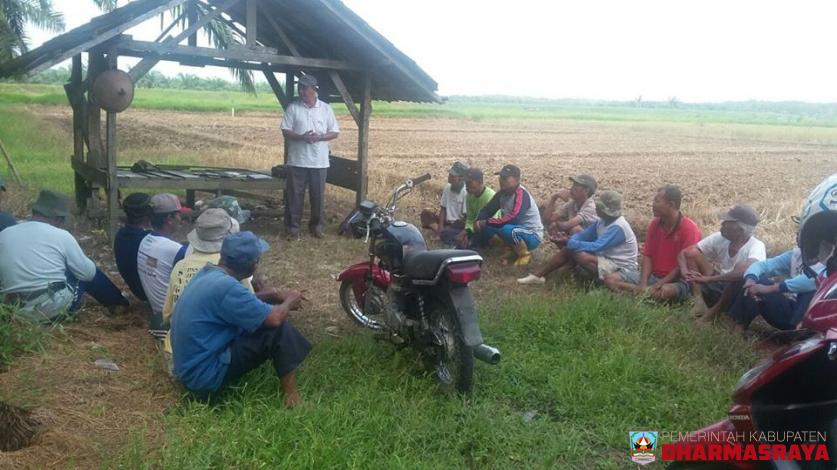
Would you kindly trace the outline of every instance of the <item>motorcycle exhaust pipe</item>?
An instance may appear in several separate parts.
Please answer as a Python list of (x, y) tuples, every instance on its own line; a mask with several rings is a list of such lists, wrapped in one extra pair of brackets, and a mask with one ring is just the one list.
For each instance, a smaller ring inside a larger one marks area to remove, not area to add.
[(482, 361), (492, 365), (495, 365), (499, 363), (501, 359), (501, 354), (498, 349), (483, 343), (479, 345), (472, 348), (473, 350), (474, 357)]

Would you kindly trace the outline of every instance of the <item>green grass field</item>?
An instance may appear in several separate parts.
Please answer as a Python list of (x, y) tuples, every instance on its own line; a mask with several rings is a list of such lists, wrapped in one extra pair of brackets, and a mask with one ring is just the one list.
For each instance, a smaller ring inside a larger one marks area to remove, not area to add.
[[(736, 379), (758, 359), (747, 341), (720, 328), (697, 329), (683, 309), (658, 306), (570, 285), (534, 291), (515, 300), (489, 293), (478, 298), (484, 336), (505, 353), (501, 366), (477, 365), (475, 393), (468, 397), (440, 396), (413, 353), (374, 340), (362, 331), (342, 337), (315, 336), (315, 349), (300, 374), (300, 385), (307, 405), (293, 411), (282, 410), (277, 381), (267, 366), (251, 374), (246, 387), (231, 391), (220, 405), (212, 406), (184, 399), (172, 406), (164, 419), (167, 432), (162, 446), (148, 441), (142, 429), (136, 429), (131, 447), (112, 450), (103, 466), (138, 468), (313, 468), (334, 467), (375, 468), (622, 468), (628, 466), (627, 433), (633, 430), (689, 431), (724, 417)], [(17, 164), (31, 192), (48, 187), (70, 192), (72, 187), (68, 144), (51, 125), (24, 111), (20, 104), (66, 104), (60, 87), (0, 84), (0, 135)], [(613, 120), (629, 123), (654, 122), (670, 125), (696, 122), (692, 112), (565, 108), (531, 111), (509, 105), (471, 104), (423, 105), (379, 103), (375, 108), (378, 115), (448, 116), (471, 119), (515, 118)], [(170, 92), (142, 89), (135, 103), (138, 107), (196, 110), (278, 110), (270, 96)], [(1, 311), (0, 360), (10, 361), (22, 354), (37, 354), (47, 337), (11, 321)], [(768, 114), (750, 117), (719, 113), (709, 123), (735, 122), (750, 132), (774, 118)], [(784, 125), (776, 135), (796, 135)], [(811, 128), (797, 127), (799, 133), (815, 132)]]

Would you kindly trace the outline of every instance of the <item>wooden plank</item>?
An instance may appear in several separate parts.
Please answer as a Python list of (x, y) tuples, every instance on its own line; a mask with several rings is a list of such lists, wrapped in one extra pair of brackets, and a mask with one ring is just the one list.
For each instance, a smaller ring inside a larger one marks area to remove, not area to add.
[(363, 82), (363, 89), (361, 105), (361, 120), (358, 131), (358, 153), (359, 177), (358, 186), (356, 194), (356, 202), (358, 205), (367, 197), (368, 175), (368, 154), (369, 132), (369, 122), (372, 111), (371, 102), (371, 77), (366, 73)]
[[(194, 47), (179, 45), (163, 45), (147, 41), (131, 40), (118, 41), (116, 45), (121, 55), (135, 55), (142, 54), (146, 57), (132, 69), (130, 73), (133, 79), (135, 74), (134, 69), (145, 74), (158, 60), (169, 60), (173, 57), (187, 57), (237, 60), (247, 62), (269, 63), (273, 66), (289, 66), (301, 69), (324, 69), (358, 71), (363, 69), (359, 66), (342, 60), (309, 58), (276, 54), (268, 48), (258, 48), (254, 49), (236, 48), (226, 50), (207, 47)], [(143, 63), (150, 64), (139, 68)]]
[[(173, 38), (165, 40), (162, 44), (157, 44), (158, 49), (157, 52), (161, 53), (176, 45), (185, 38), (193, 34), (234, 5), (242, 0), (227, 0), (215, 10), (204, 15), (197, 21)], [(129, 73), (135, 83), (150, 70), (161, 59), (158, 57), (146, 57), (134, 66)], [(188, 46), (179, 46), (194, 49), (196, 49)]]
[[(162, 5), (144, 12), (134, 17), (120, 23), (116, 26), (112, 28), (96, 32), (95, 37), (76, 46), (63, 51), (59, 54), (48, 59), (44, 58), (31, 64), (26, 64), (26, 72), (31, 75), (49, 68), (75, 55), (79, 54), (116, 36), (151, 18), (187, 1), (185, 0), (171, 0)], [(11, 68), (14, 64), (12, 61), (7, 68)], [(21, 59), (26, 59), (22, 55)]]
[(359, 191), (360, 169), (359, 161), (357, 161), (331, 155), (329, 156), (330, 166), (327, 172), (327, 183), (355, 191)]
[(255, 47), (257, 40), (257, 28), (258, 18), (257, 13), (259, 4), (258, 0), (247, 0), (246, 7), (246, 45), (249, 47)]
[(176, 189), (185, 190), (203, 190), (207, 191), (228, 190), (257, 190), (274, 191), (284, 189), (285, 185), (284, 180), (273, 178), (269, 180), (245, 180), (229, 178), (201, 178), (197, 180), (177, 180), (149, 177), (144, 179), (124, 178), (120, 176), (118, 182), (120, 188)]

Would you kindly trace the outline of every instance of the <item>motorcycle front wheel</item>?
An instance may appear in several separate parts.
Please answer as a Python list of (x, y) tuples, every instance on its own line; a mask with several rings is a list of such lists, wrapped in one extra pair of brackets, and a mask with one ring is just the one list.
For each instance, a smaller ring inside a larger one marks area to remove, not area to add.
[(430, 316), (432, 333), (434, 341), (428, 348), (428, 365), (434, 370), (442, 392), (449, 393), (455, 391), (462, 393), (471, 393), (473, 386), (474, 357), (472, 348), (465, 344), (457, 315), (454, 309), (437, 305), (431, 312)]
[[(367, 315), (364, 310), (363, 301), (356, 296), (353, 288), (353, 284), (349, 281), (343, 281), (340, 286), (339, 295), (342, 308), (352, 320), (352, 321), (361, 326), (374, 330), (380, 330), (382, 326), (381, 322), (377, 321), (371, 314)], [(368, 290), (366, 295), (375, 295)]]

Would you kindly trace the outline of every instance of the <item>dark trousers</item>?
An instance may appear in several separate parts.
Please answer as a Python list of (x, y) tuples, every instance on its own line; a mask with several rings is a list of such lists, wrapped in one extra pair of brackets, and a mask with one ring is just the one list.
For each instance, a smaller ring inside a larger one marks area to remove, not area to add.
[(303, 211), (306, 188), (309, 192), (310, 212), (309, 231), (322, 231), (324, 227), (324, 197), (326, 182), (327, 168), (307, 168), (288, 166), (287, 170), (285, 194), (285, 228), (290, 233), (298, 233), (300, 229)]
[(285, 321), (277, 328), (273, 329), (261, 328), (252, 334), (244, 333), (232, 342), (230, 346), (231, 357), (229, 366), (223, 382), (222, 388), (236, 381), (248, 372), (258, 367), (267, 360), (271, 360), (276, 373), (280, 378), (296, 369), (308, 355), (311, 349), (311, 344), (289, 321)]
[(95, 277), (90, 281), (78, 281), (71, 273), (67, 272), (68, 283), (72, 285), (76, 285), (76, 295), (69, 312), (74, 312), (81, 308), (84, 294), (88, 294), (92, 297), (100, 304), (104, 306), (125, 306), (129, 305), (129, 301), (123, 296), (119, 288), (98, 268), (97, 268)]
[[(735, 322), (744, 327), (748, 326), (757, 316), (761, 315), (769, 325), (781, 330), (793, 330), (801, 320), (815, 292), (797, 294), (796, 299), (791, 299), (780, 293), (775, 293), (763, 296), (758, 301), (752, 297), (746, 296), (741, 292), (736, 298), (728, 314)], [(773, 284), (768, 280), (764, 279), (758, 283), (768, 285)]]

